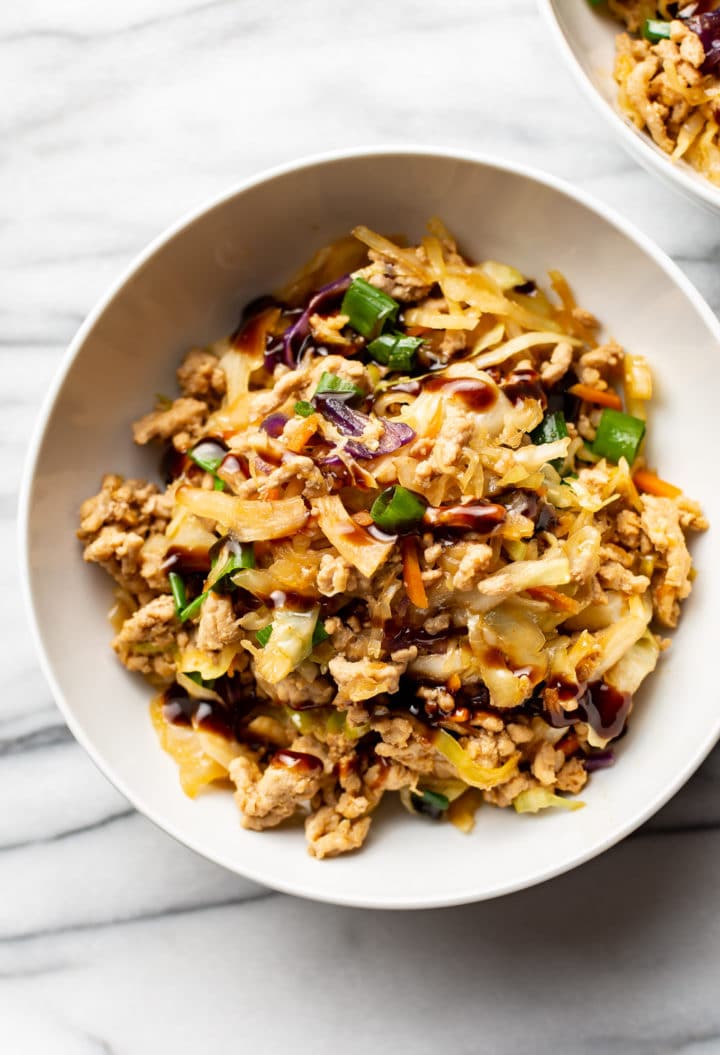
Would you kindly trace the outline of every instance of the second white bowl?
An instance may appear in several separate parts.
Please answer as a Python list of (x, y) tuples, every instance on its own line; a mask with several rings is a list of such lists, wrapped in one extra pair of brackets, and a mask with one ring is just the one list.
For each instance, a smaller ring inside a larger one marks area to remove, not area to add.
[(613, 77), (616, 35), (623, 29), (619, 24), (596, 10), (585, 0), (538, 0), (539, 7), (565, 60), (581, 89), (608, 121), (622, 145), (643, 167), (698, 204), (716, 213), (720, 213), (720, 189), (684, 161), (674, 162), (653, 141), (647, 133), (639, 130), (620, 112), (617, 102), (617, 85)]

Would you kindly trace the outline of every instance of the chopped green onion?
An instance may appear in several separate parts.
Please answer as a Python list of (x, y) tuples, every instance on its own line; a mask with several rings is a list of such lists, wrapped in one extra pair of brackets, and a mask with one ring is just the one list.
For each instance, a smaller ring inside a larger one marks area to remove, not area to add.
[(206, 590), (191, 602), (177, 614), (182, 622), (184, 622), (194, 617), (200, 610), (210, 591)]
[(399, 485), (395, 485), (383, 491), (373, 503), (370, 510), (370, 514), (375, 523), (383, 530), (392, 533), (400, 533), (410, 531), (421, 523), (427, 506), (425, 499), (411, 491)]
[(326, 371), (322, 373), (315, 391), (314, 395), (333, 394), (355, 397), (364, 395), (364, 391), (352, 382), (332, 373)]
[(176, 613), (178, 617), (187, 604), (186, 594), (184, 582), (180, 574), (176, 572), (170, 572), (168, 576), (170, 586), (175, 606)]
[(449, 807), (449, 799), (443, 794), (426, 789), (419, 789), (419, 793), (411, 793), (410, 798), (412, 804), (416, 812), (430, 816), (434, 819), (438, 819)]
[(390, 334), (382, 334), (368, 345), (368, 352), (376, 361), (388, 366), (391, 371), (408, 371), (413, 368), (415, 355), (418, 348), (424, 343), (422, 338), (407, 336), (401, 333), (394, 333)]
[(185, 676), (202, 688), (210, 689), (213, 690), (217, 680), (216, 678), (210, 679), (204, 679), (200, 673), (200, 672), (195, 671), (193, 672), (185, 672)]
[(643, 36), (651, 42), (656, 43), (662, 39), (669, 39), (671, 34), (671, 22), (662, 20), (646, 19), (643, 28)]
[(213, 441), (200, 441), (196, 446), (187, 452), (190, 459), (207, 472), (214, 473), (218, 468), (224, 459), (226, 452), (221, 447), (221, 453), (217, 454), (211, 454), (205, 453), (205, 449), (217, 450), (218, 444)]
[(225, 482), (217, 476), (216, 471), (220, 466), (227, 452), (217, 441), (211, 439), (198, 442), (187, 454), (190, 459), (201, 468), (213, 476), (213, 490), (218, 491), (226, 491)]
[[(562, 411), (548, 412), (540, 424), (529, 433), (533, 444), (540, 445), (553, 442), (568, 437), (568, 432), (565, 418)], [(559, 472), (564, 463), (564, 459), (558, 458), (553, 460), (549, 463)]]
[(324, 625), (319, 619), (314, 629), (311, 643), (313, 648), (320, 644), (329, 638), (329, 634), (325, 629)]
[(349, 325), (364, 337), (372, 340), (381, 333), (385, 324), (396, 320), (400, 304), (362, 278), (355, 278), (345, 294), (341, 306), (341, 314), (349, 316)]
[(623, 412), (605, 408), (602, 413), (592, 447), (592, 452), (617, 464), (623, 456), (631, 466), (637, 455), (646, 430), (646, 422)]
[(256, 631), (256, 636), (261, 647), (265, 647), (270, 639), (272, 632), (272, 625), (268, 623), (268, 625)]
[(294, 409), (295, 413), (305, 418), (310, 416), (315, 413), (315, 409), (309, 401), (299, 401), (295, 403)]
[(552, 442), (568, 437), (568, 431), (564, 415), (562, 411), (556, 411), (547, 413), (540, 424), (530, 432), (530, 436), (534, 444), (540, 445)]
[[(221, 581), (236, 571), (255, 568), (255, 557), (253, 543), (239, 543), (233, 539), (229, 548), (227, 543), (213, 561), (211, 573), (207, 581), (207, 588), (215, 591)], [(228, 553), (227, 559), (219, 563), (222, 552)]]

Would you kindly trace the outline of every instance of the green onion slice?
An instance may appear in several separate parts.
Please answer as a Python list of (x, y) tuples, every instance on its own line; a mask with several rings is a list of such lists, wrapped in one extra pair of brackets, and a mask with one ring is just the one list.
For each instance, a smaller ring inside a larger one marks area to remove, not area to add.
[(182, 622), (192, 618), (199, 612), (210, 591), (207, 589), (177, 614)]
[(224, 458), (227, 452), (221, 448), (214, 440), (207, 441), (201, 440), (196, 446), (188, 451), (188, 457), (196, 464), (207, 472), (214, 473), (218, 469)]
[(646, 423), (642, 420), (623, 412), (605, 408), (602, 413), (591, 450), (596, 454), (617, 464), (623, 456), (630, 466), (635, 461), (646, 430)]
[(643, 26), (643, 36), (648, 40), (655, 43), (662, 39), (669, 39), (671, 32), (671, 22), (667, 21), (651, 19), (646, 19)]
[(398, 302), (370, 284), (364, 278), (355, 278), (346, 292), (341, 305), (341, 314), (349, 316), (349, 325), (365, 338), (373, 339), (381, 333), (386, 323), (395, 321), (399, 310)]
[(382, 530), (392, 534), (411, 531), (421, 523), (427, 506), (425, 499), (411, 491), (399, 485), (395, 485), (383, 491), (373, 503), (370, 510), (370, 514), (374, 521)]
[[(562, 411), (548, 412), (540, 424), (529, 433), (533, 444), (540, 445), (569, 437), (565, 418)], [(558, 458), (551, 461), (552, 466), (558, 471), (563, 467), (564, 459)]]
[(323, 372), (320, 378), (316, 389), (314, 395), (329, 395), (334, 394), (341, 398), (346, 397), (354, 398), (357, 396), (364, 396), (364, 391), (352, 382), (337, 375), (329, 372)]
[(213, 562), (212, 569), (205, 584), (207, 590), (215, 589), (222, 580), (236, 571), (244, 569), (250, 569), (255, 567), (255, 560), (254, 547), (252, 543), (240, 543), (235, 539), (229, 539), (222, 547)]
[(168, 577), (173, 598), (175, 605), (176, 614), (179, 616), (187, 604), (185, 585), (181, 575), (176, 572), (169, 572)]
[(314, 629), (311, 643), (313, 648), (320, 644), (329, 638), (330, 636), (326, 630), (322, 621), (318, 620)]
[(185, 672), (185, 676), (187, 677), (199, 686), (206, 689), (213, 690), (217, 681), (217, 678), (209, 679), (204, 679), (198, 670), (193, 672)]
[(415, 352), (424, 343), (422, 338), (406, 336), (401, 333), (387, 333), (378, 337), (368, 345), (368, 352), (376, 361), (388, 366), (391, 371), (408, 371), (414, 368)]
[(449, 799), (444, 794), (427, 789), (419, 789), (418, 793), (412, 793), (411, 799), (416, 808), (423, 812), (441, 813), (447, 810), (449, 806)]
[(311, 403), (307, 401), (299, 401), (295, 403), (294, 409), (295, 413), (302, 417), (308, 417), (315, 413), (315, 409)]
[(272, 632), (272, 625), (268, 624), (267, 626), (261, 628), (256, 631), (256, 636), (261, 647), (265, 647), (270, 639)]
[(552, 442), (568, 437), (568, 432), (565, 418), (562, 411), (556, 411), (547, 413), (540, 424), (529, 434), (534, 444), (540, 445)]

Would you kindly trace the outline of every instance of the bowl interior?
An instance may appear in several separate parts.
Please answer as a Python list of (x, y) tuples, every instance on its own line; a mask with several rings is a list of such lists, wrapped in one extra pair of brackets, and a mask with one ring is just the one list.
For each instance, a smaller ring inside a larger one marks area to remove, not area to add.
[(585, 0), (539, 0), (541, 8), (547, 17), (569, 65), (581, 85), (608, 118), (625, 146), (640, 164), (663, 179), (686, 196), (715, 212), (720, 211), (720, 189), (684, 161), (674, 162), (655, 144), (649, 135), (639, 130), (619, 112), (617, 101), (617, 86), (613, 78), (615, 54), (615, 39), (623, 27), (605, 13), (594, 8)]
[(597, 313), (611, 333), (634, 352), (646, 354), (656, 369), (657, 395), (651, 421), (651, 455), (664, 474), (702, 500), (712, 521), (720, 523), (720, 499), (715, 486), (717, 327), (703, 303), (673, 268), (592, 208), (554, 186), (486, 162), (440, 155), (390, 153), (330, 159), (283, 172), (235, 193), (176, 230), (150, 251), (82, 329), (40, 436), (26, 502), (27, 568), (32, 607), (48, 675), (71, 728), (104, 771), (139, 809), (191, 847), (230, 868), (279, 888), (330, 901), (370, 906), (417, 907), (476, 900), (525, 886), (568, 868), (614, 842), (657, 808), (697, 766), (718, 735), (718, 710), (709, 643), (719, 623), (711, 588), (720, 564), (717, 530), (699, 539), (695, 550), (700, 573), (675, 642), (649, 687), (640, 696), (615, 769), (595, 774), (584, 796), (586, 810), (531, 818), (489, 808), (480, 811), (475, 832), (467, 838), (450, 826), (422, 822), (391, 808), (378, 818), (366, 847), (359, 854), (320, 864), (306, 856), (301, 829), (256, 834), (243, 830), (230, 793), (212, 791), (191, 802), (181, 792), (174, 763), (159, 749), (147, 712), (152, 689), (122, 668), (109, 648), (111, 584), (99, 569), (84, 565), (74, 536), (79, 502), (96, 491), (104, 471), (157, 478), (157, 455), (132, 445), (129, 424), (152, 404), (155, 392), (174, 393), (174, 370), (184, 349), (219, 337), (234, 326), (242, 303), (279, 285), (320, 246), (360, 223), (419, 237), (429, 216), (441, 215), (469, 255), (507, 260), (542, 281), (549, 266), (566, 273), (582, 305)]

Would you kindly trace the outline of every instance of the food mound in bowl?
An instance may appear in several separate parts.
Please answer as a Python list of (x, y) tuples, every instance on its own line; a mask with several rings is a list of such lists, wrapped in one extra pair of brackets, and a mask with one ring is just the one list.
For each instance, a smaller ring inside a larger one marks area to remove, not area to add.
[[(629, 32), (618, 35), (614, 76), (619, 86), (618, 101), (621, 109), (637, 128), (647, 131), (658, 146), (675, 160), (684, 159), (713, 183), (720, 184), (720, 146), (718, 138), (720, 119), (720, 12), (720, 0), (699, 0), (689, 3), (679, 3), (668, 0), (606, 0), (610, 13), (625, 24)], [(603, 0), (589, 0), (594, 7), (604, 7)]]
[(160, 742), (178, 763), (182, 785), (191, 797), (209, 783), (232, 784), (245, 827), (260, 830), (303, 816), (310, 853), (320, 859), (360, 847), (384, 792), (397, 791), (406, 809), (470, 830), (481, 802), (531, 813), (550, 807), (574, 808), (590, 771), (613, 763), (611, 743), (623, 734), (635, 693), (667, 644), (653, 628), (675, 627), (694, 575), (683, 532), (708, 526), (697, 505), (646, 467), (643, 449), (652, 379), (645, 359), (598, 337), (599, 322), (576, 304), (563, 275), (551, 271), (552, 296), (513, 267), (490, 260), (472, 265), (437, 220), (422, 244), (408, 248), (364, 228), (318, 253), (288, 289), (249, 304), (235, 334), (207, 348), (191, 349), (178, 370), (181, 398), (165, 399), (133, 426), (136, 443), (163, 443), (167, 488), (108, 474), (99, 493), (82, 504), (80, 533), (86, 561), (100, 563), (118, 583), (113, 647), (127, 668), (144, 674), (159, 688), (150, 710)]

